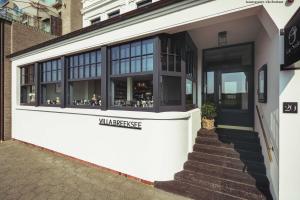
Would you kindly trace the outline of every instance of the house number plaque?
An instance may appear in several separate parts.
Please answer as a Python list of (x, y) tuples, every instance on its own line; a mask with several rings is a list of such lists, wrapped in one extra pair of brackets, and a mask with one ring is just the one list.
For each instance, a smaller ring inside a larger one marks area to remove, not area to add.
[(284, 102), (283, 105), (283, 113), (298, 113), (298, 103), (296, 102)]

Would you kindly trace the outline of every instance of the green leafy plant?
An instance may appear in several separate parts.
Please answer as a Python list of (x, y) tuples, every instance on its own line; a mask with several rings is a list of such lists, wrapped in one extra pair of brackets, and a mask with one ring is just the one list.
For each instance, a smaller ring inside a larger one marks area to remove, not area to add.
[(202, 114), (202, 118), (207, 119), (215, 119), (213, 118), (217, 117), (217, 111), (216, 106), (212, 103), (206, 103), (202, 105), (201, 110)]

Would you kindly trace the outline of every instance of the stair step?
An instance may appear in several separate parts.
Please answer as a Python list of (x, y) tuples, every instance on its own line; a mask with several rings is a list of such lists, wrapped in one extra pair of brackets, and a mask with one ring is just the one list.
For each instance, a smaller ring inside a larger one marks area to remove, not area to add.
[(271, 199), (271, 194), (270, 196), (269, 190), (260, 190), (253, 186), (251, 186), (244, 184), (233, 182), (226, 180), (220, 179), (202, 174), (193, 172), (191, 171), (185, 170), (180, 172), (175, 175), (175, 180), (179, 181), (180, 182), (184, 182), (206, 188), (209, 190), (215, 191), (234, 196), (244, 198), (250, 200), (256, 200)]
[(212, 155), (204, 153), (192, 152), (193, 153), (189, 153), (188, 158), (189, 160), (201, 162), (209, 164), (217, 165), (218, 166), (230, 168), (241, 171), (251, 172), (255, 172), (259, 173), (264, 174), (266, 173), (266, 169), (264, 163), (260, 162), (251, 161), (247, 160), (243, 160), (225, 157), (214, 155)]
[(261, 152), (261, 148), (260, 144), (256, 142), (254, 143), (243, 142), (236, 140), (234, 141), (226, 139), (220, 140), (216, 138), (200, 137), (198, 136), (196, 139), (196, 143), (199, 144), (204, 144), (219, 147), (226, 148), (239, 149), (244, 150), (257, 152)]
[(175, 180), (173, 181), (167, 181), (155, 182), (154, 185), (155, 187), (166, 191), (169, 192), (177, 194), (194, 199), (199, 200), (241, 200), (241, 198), (235, 197), (222, 193), (214, 191), (209, 190), (205, 188), (194, 185), (179, 181)]
[(221, 156), (225, 157), (236, 158), (243, 160), (250, 160), (259, 161), (263, 161), (264, 159), (261, 153), (248, 151), (237, 149), (238, 150), (233, 149), (216, 147), (215, 146), (200, 144), (195, 144), (193, 148), (193, 150), (197, 152), (201, 152), (209, 154)]
[(201, 130), (198, 132), (198, 136), (200, 137), (215, 138), (222, 140), (227, 140), (234, 142), (240, 141), (241, 142), (254, 143), (258, 143), (259, 145), (260, 141), (258, 135), (253, 132), (251, 133), (233, 133), (221, 131), (218, 128), (217, 132), (209, 131), (205, 131)]
[(258, 187), (261, 188), (268, 188), (269, 186), (269, 182), (267, 178), (264, 174), (251, 173), (243, 172), (227, 168), (225, 168), (204, 163), (188, 160), (184, 165), (184, 170), (187, 170), (219, 178), (226, 180), (233, 181)]

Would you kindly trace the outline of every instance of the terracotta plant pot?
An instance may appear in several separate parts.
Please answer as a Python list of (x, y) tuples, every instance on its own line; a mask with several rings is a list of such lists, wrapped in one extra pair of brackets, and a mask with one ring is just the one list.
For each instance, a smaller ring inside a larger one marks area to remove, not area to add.
[(207, 119), (203, 118), (202, 121), (202, 128), (210, 130), (215, 128), (215, 125), (214, 127), (215, 120), (213, 119)]

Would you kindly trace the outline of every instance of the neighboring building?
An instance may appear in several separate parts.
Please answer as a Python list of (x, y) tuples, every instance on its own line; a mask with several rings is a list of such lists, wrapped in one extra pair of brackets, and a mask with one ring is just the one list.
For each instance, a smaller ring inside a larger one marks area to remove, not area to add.
[(82, 16), (81, 11), (82, 7), (82, 3), (80, 0), (76, 1), (68, 0), (57, 0), (53, 5), (52, 3), (52, 7), (56, 8), (60, 14), (62, 19), (62, 33), (63, 35), (74, 31), (79, 29), (82, 28)]
[[(135, 177), (160, 188), (195, 198), (212, 199), (267, 199), (298, 200), (300, 196), (299, 186), (300, 182), (298, 147), (300, 139), (299, 128), (300, 116), (297, 106), (300, 101), (300, 70), (299, 54), (300, 42), (300, 1), (271, 1), (267, 3), (255, 3), (258, 1), (214, 0), (162, 0), (138, 7), (139, 1), (95, 1), (83, 0), (83, 28), (63, 36), (12, 54), (12, 138), (42, 147)], [(218, 136), (201, 131), (197, 137), (201, 124), (199, 107), (208, 102), (212, 102), (218, 107), (217, 126), (225, 131)]]
[(0, 54), (1, 52), (1, 68), (0, 77), (1, 85), (0, 92), (1, 90), (0, 101), (0, 114), (1, 112), (0, 121), (0, 130), (1, 140), (6, 140), (11, 138), (11, 64), (10, 59), (6, 57), (12, 53), (16, 52), (34, 45), (56, 37), (42, 31), (29, 26), (25, 26), (19, 23), (9, 21), (0, 17), (1, 47)]
[(56, 2), (48, 0), (43, 1), (39, 1), (25, 0), (20, 1), (8, 0), (0, 9), (0, 15), (4, 18), (9, 19), (7, 20), (18, 22), (22, 24), (37, 28), (42, 30), (53, 35), (62, 35), (61, 24), (61, 17), (56, 9), (52, 7), (52, 4)]
[(85, 27), (97, 22), (103, 21), (110, 18), (120, 15), (138, 8), (144, 7), (151, 4), (152, 3), (159, 1), (160, 0), (112, 0), (114, 1), (109, 0), (105, 0), (101, 1), (97, 0), (83, 0), (83, 7), (82, 11), (83, 19), (83, 27)]

